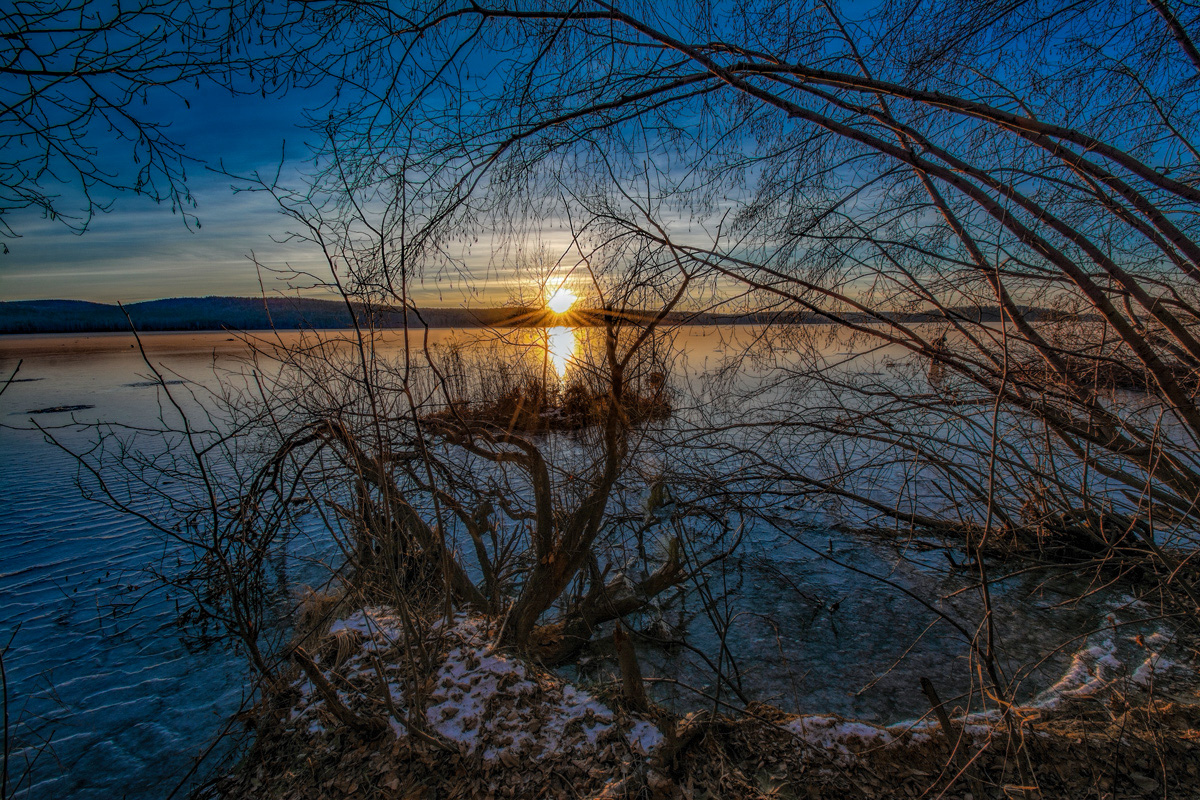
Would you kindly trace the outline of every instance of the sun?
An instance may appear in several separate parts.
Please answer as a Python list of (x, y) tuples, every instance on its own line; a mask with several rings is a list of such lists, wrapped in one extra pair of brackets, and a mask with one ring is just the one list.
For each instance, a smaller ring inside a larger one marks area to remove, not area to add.
[(564, 286), (558, 289), (547, 301), (546, 305), (556, 314), (562, 314), (568, 311), (578, 299), (577, 295), (572, 292)]

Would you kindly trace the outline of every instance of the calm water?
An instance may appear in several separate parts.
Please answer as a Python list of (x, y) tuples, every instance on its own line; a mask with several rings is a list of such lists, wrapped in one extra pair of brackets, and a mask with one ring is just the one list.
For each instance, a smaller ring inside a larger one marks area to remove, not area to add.
[[(79, 497), (74, 460), (29, 427), (34, 419), (74, 448), (88, 441), (70, 423), (102, 420), (135, 425), (153, 424), (161, 400), (129, 335), (0, 338), (0, 369), (5, 377), (22, 358), (18, 381), (0, 398), (0, 521), (0, 630), (14, 638), (5, 658), (12, 717), (20, 719), (15, 772), (26, 772), (25, 797), (158, 798), (170, 794), (244, 700), (242, 662), (221, 652), (188, 652), (172, 623), (174, 609), (153, 592), (144, 567), (161, 562), (164, 544), (146, 525)], [(916, 681), (933, 676), (948, 696), (970, 689), (966, 644), (902, 591), (863, 575), (867, 572), (929, 597), (947, 597), (969, 585), (967, 576), (948, 570), (941, 554), (834, 534), (816, 525), (787, 534), (756, 529), (730, 563), (727, 644), (740, 658), (742, 691), (802, 711), (830, 711), (887, 722), (918, 716), (927, 708)], [(1100, 595), (1060, 608), (1080, 587), (1046, 582), (1042, 575), (1024, 574), (997, 583), (997, 627), (1010, 669), (1026, 676), (1029, 697), (1061, 675), (1074, 651), (1095, 640), (1114, 619), (1123, 624), (1143, 613), (1119, 596)], [(214, 386), (214, 369), (234, 366), (243, 345), (225, 334), (161, 334), (144, 337), (149, 355), (172, 379)], [(661, 615), (709, 655), (719, 652), (717, 635), (693, 597), (685, 596)], [(686, 652), (647, 652), (648, 671), (712, 692), (711, 674)], [(688, 331), (678, 344), (688, 352), (691, 379), (720, 354), (725, 338), (744, 334), (728, 331)], [(550, 365), (562, 372), (577, 334), (561, 328), (550, 332)], [(972, 618), (973, 592), (945, 601), (944, 607)], [(696, 705), (695, 694), (662, 686), (660, 696), (683, 706)], [(1120, 641), (1157, 628), (1147, 623), (1122, 629)], [(585, 676), (604, 672), (603, 654), (582, 666)], [(1048, 647), (1070, 643), (1035, 670)], [(466, 334), (440, 330), (434, 343)], [(219, 746), (200, 771), (227, 751)]]
[[(0, 537), (4, 554), (0, 575), (0, 625), (16, 633), (6, 657), (12, 715), (21, 715), (25, 750), (16, 752), (18, 773), (32, 764), (30, 797), (165, 797), (241, 702), (241, 665), (219, 654), (195, 655), (182, 648), (172, 621), (174, 609), (145, 591), (152, 583), (143, 570), (161, 556), (162, 544), (142, 523), (80, 498), (74, 460), (36, 431), (0, 428)], [(18, 380), (0, 398), (0, 423), (28, 428), (31, 419), (53, 430), (71, 447), (86, 444), (82, 434), (60, 427), (75, 421), (152, 422), (158, 410), (156, 389), (144, 385), (147, 371), (129, 336), (0, 338), (0, 364), (6, 376), (22, 358)], [(199, 379), (212, 375), (213, 351), (232, 352), (226, 337), (169, 336), (149, 338), (154, 356)], [(27, 413), (58, 406), (91, 406), (73, 412)]]

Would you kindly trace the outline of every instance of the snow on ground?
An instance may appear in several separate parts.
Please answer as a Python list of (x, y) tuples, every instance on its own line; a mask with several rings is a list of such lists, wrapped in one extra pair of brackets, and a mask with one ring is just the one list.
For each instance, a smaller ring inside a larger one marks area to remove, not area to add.
[(448, 631), (448, 637), (459, 645), (450, 649), (436, 673), (426, 715), (431, 729), (447, 739), (459, 743), (468, 754), (482, 748), (484, 760), (495, 760), (505, 751), (524, 757), (538, 757), (569, 747), (594, 748), (601, 740), (608, 741), (618, 736), (611, 711), (588, 695), (548, 674), (533, 675), (524, 663), (497, 650), (480, 624), (465, 621)]
[(1055, 709), (1066, 699), (1090, 697), (1119, 681), (1127, 680), (1138, 687), (1148, 688), (1154, 680), (1163, 677), (1179, 666), (1172, 660), (1162, 656), (1161, 650), (1170, 644), (1170, 637), (1165, 631), (1159, 630), (1145, 636), (1136, 636), (1129, 640), (1135, 644), (1131, 654), (1122, 657), (1121, 650), (1131, 651), (1130, 645), (1117, 636), (1115, 624), (1112, 629), (1091, 638), (1074, 654), (1070, 665), (1062, 677), (1053, 685), (1038, 695), (1032, 704), (1034, 708)]
[[(618, 721), (611, 709), (551, 673), (532, 668), (495, 645), (492, 634), (482, 620), (460, 615), (449, 624), (435, 624), (425, 646), (442, 653), (427, 682), (424, 716), (428, 731), (455, 745), (466, 755), (480, 753), (485, 762), (538, 758), (561, 752), (576, 752), (581, 756), (616, 744), (644, 756), (663, 740), (656, 726), (644, 720)], [(380, 695), (378, 670), (385, 672), (392, 704), (402, 718), (410, 714), (400, 664), (404, 646), (404, 627), (399, 619), (385, 609), (369, 608), (356, 611), (331, 626), (318, 662), (338, 688), (339, 697), (351, 707), (356, 705), (347, 684), (362, 688), (362, 695)], [(294, 684), (302, 696), (300, 707), (292, 713), (292, 719), (311, 718), (310, 732), (322, 731), (322, 701), (306, 678)], [(341, 638), (353, 636), (360, 645), (356, 653), (343, 658), (333, 655)], [(407, 734), (406, 720), (388, 719), (397, 737)]]
[[(999, 711), (995, 709), (981, 712), (976, 712), (952, 719), (952, 724), (957, 727), (956, 735), (961, 734), (966, 740), (986, 738), (994, 731), (994, 726), (1001, 718)], [(937, 720), (925, 718), (920, 720), (897, 723), (890, 726), (886, 729), (897, 737), (906, 733), (913, 744), (922, 744), (930, 741), (936, 736), (941, 736), (941, 727)]]
[[(449, 622), (434, 624), (422, 646), (438, 655), (423, 683), (426, 730), (468, 755), (476, 754), (485, 762), (511, 766), (567, 753), (582, 761), (600, 753), (607, 758), (651, 758), (665, 737), (653, 723), (617, 714), (590, 695), (549, 672), (531, 666), (498, 647), (485, 620), (459, 615)], [(330, 678), (343, 702), (352, 707), (372, 697), (374, 713), (386, 712), (378, 675), (383, 671), (394, 713), (387, 718), (396, 737), (406, 736), (409, 711), (404, 672), (404, 625), (386, 609), (366, 608), (334, 623), (318, 655), (318, 663)], [(1113, 626), (1084, 643), (1059, 681), (1035, 698), (1033, 708), (1054, 709), (1066, 698), (1090, 697), (1121, 678), (1144, 687), (1178, 666), (1160, 654), (1171, 642), (1162, 631), (1125, 642)], [(889, 745), (922, 744), (941, 734), (937, 721), (927, 718), (882, 727), (827, 714), (792, 717), (783, 727), (796, 738), (801, 751), (824, 762), (847, 763), (858, 753)], [(294, 684), (303, 698), (291, 715), (298, 728), (322, 735), (332, 722), (324, 703), (306, 677)], [(983, 740), (991, 734), (1000, 714), (994, 710), (969, 714), (954, 721), (966, 739)], [(1118, 651), (1132, 651), (1122, 662)]]
[[(842, 755), (848, 755), (871, 746), (886, 745), (894, 739), (893, 735), (883, 728), (860, 722), (842, 720), (836, 717), (823, 715), (800, 716), (786, 725), (786, 729), (807, 745)], [(848, 746), (854, 744), (853, 750)]]
[[(1035, 709), (1052, 710), (1069, 698), (1087, 698), (1115, 684), (1150, 688), (1153, 682), (1181, 669), (1182, 665), (1162, 655), (1172, 644), (1170, 635), (1162, 630), (1143, 635), (1121, 637), (1117, 632), (1119, 627), (1110, 615), (1110, 627), (1086, 641), (1073, 656), (1070, 665), (1056, 683), (1038, 695), (1029, 706)], [(915, 744), (928, 742), (940, 735), (940, 723), (929, 717), (897, 723), (884, 727), (842, 719), (831, 715), (811, 715), (794, 718), (785, 727), (806, 745), (833, 756), (835, 761), (845, 762), (855, 753), (905, 740)], [(1001, 716), (997, 709), (957, 716), (952, 720), (957, 730), (968, 739), (979, 740), (990, 736)]]
[(1149, 688), (1156, 677), (1170, 672), (1176, 665), (1172, 660), (1164, 658), (1156, 652), (1152, 652), (1145, 660), (1133, 673), (1130, 678), (1132, 682), (1143, 688)]
[[(880, 748), (924, 744), (941, 735), (937, 720), (924, 719), (901, 722), (886, 727), (858, 721), (846, 720), (834, 715), (803, 715), (792, 719), (783, 727), (799, 740), (802, 755), (811, 760), (818, 768), (843, 767), (853, 762), (857, 755)], [(995, 712), (981, 712), (955, 720), (957, 730), (967, 741), (987, 739), (993, 731), (992, 724), (999, 715)]]
[(635, 752), (647, 757), (665, 738), (657, 727), (648, 722), (639, 720), (634, 725), (628, 735), (629, 740)]
[(1081, 649), (1073, 655), (1071, 665), (1063, 676), (1052, 686), (1040, 695), (1033, 705), (1045, 708), (1053, 708), (1060, 704), (1063, 698), (1079, 698), (1092, 696), (1109, 684), (1123, 666), (1116, 656), (1115, 637), (1108, 636), (1098, 643)]

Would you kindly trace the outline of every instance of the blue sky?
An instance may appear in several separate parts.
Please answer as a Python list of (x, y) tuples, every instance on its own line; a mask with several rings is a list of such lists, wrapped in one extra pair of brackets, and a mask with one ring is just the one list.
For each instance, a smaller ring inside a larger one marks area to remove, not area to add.
[(230, 179), (203, 166), (221, 163), (232, 172), (275, 171), (286, 151), (285, 170), (296, 170), (303, 152), (302, 110), (307, 99), (296, 93), (283, 97), (235, 96), (214, 87), (189, 92), (190, 109), (174, 97), (162, 96), (143, 113), (149, 120), (170, 121), (170, 136), (185, 144), (187, 154), (201, 162), (188, 167), (189, 186), (199, 204), (195, 210), (202, 227), (190, 230), (170, 208), (140, 197), (120, 196), (109, 213), (98, 215), (82, 236), (30, 209), (10, 215), (20, 238), (8, 240), (9, 254), (0, 256), (0, 300), (60, 298), (102, 301), (133, 301), (171, 296), (258, 294), (258, 276), (247, 256), (252, 252), (270, 264), (316, 265), (313, 252), (271, 241), (287, 229), (269, 197), (232, 192)]
[[(130, 302), (167, 297), (217, 295), (258, 295), (261, 279), (267, 292), (289, 291), (288, 283), (278, 275), (256, 269), (250, 255), (268, 267), (305, 269), (327, 276), (322, 254), (310, 245), (282, 242), (290, 223), (265, 193), (233, 192), (234, 180), (216, 170), (221, 166), (232, 174), (273, 174), (282, 167), (281, 181), (294, 189), (302, 185), (300, 173), (307, 155), (304, 108), (317, 106), (324, 95), (319, 90), (295, 91), (282, 97), (234, 96), (224, 89), (209, 87), (187, 92), (188, 104), (165, 94), (139, 113), (149, 121), (170, 121), (170, 134), (197, 163), (188, 166), (188, 186), (199, 205), (193, 210), (201, 226), (190, 226), (166, 204), (158, 205), (143, 196), (119, 195), (111, 211), (96, 216), (82, 236), (35, 210), (14, 211), (7, 216), (20, 237), (6, 240), (10, 253), (0, 256), (0, 301), (55, 298), (111, 302)], [(477, 249), (467, 259), (479, 278), (465, 281), (462, 276), (430, 276), (415, 287), (414, 296), (419, 304), (434, 306), (501, 304), (511, 298), (511, 270), (491, 265), (486, 247)], [(127, 151), (114, 150), (107, 158), (130, 158)], [(106, 159), (103, 146), (97, 163)]]
[[(287, 231), (288, 221), (265, 195), (233, 193), (230, 178), (202, 168), (222, 161), (229, 172), (275, 172), (287, 141), (284, 179), (291, 186), (302, 185), (297, 172), (306, 153), (303, 108), (318, 106), (328, 95), (328, 85), (276, 97), (234, 96), (215, 87), (187, 89), (190, 106), (164, 92), (132, 110), (152, 121), (171, 121), (170, 133), (198, 163), (191, 168), (189, 187), (200, 204), (195, 211), (202, 227), (191, 229), (168, 209), (135, 196), (118, 197), (113, 211), (96, 217), (83, 237), (61, 224), (29, 212), (11, 214), (11, 224), (22, 236), (6, 243), (11, 252), (0, 256), (0, 300), (56, 298), (127, 302), (173, 296), (258, 294), (260, 275), (249, 259), (250, 253), (267, 266), (326, 272), (319, 253), (311, 247), (277, 242)], [(542, 241), (510, 242), (511, 250), (492, 246), (488, 230), (464, 232), (464, 239), (479, 238), (463, 259), (470, 275), (427, 275), (425, 285), (413, 294), (424, 305), (501, 304), (520, 288), (514, 272), (530, 250), (545, 249), (535, 260), (569, 270), (578, 259), (562, 226), (542, 218)], [(679, 175), (694, 196), (703, 196), (705, 176), (694, 174), (689, 159), (680, 160), (671, 148), (641, 142), (636, 124), (627, 150), (613, 156), (630, 162), (627, 178), (640, 193), (642, 176), (636, 167), (646, 159), (665, 159), (646, 175), (646, 194), (660, 191), (659, 177), (670, 187)], [(451, 74), (461, 80), (502, 82), (507, 77), (493, 53), (481, 54), (459, 53), (461, 72)], [(677, 239), (688, 239), (691, 213), (713, 217), (721, 208), (698, 212), (690, 208), (672, 208), (668, 201), (655, 215), (678, 223)], [(102, 147), (97, 162), (115, 165), (129, 158), (127, 149)], [(480, 113), (451, 91), (446, 100), (454, 114)], [(702, 134), (697, 120), (677, 116), (672, 122)], [(269, 291), (285, 287), (270, 273), (262, 273)], [(391, 90), (402, 95), (406, 77), (400, 72)], [(715, 192), (742, 191), (738, 186), (721, 186)], [(695, 236), (702, 242), (712, 237), (697, 229)]]
[[(83, 235), (35, 210), (7, 211), (3, 218), (20, 236), (4, 241), (10, 253), (0, 255), (0, 300), (61, 298), (111, 302), (200, 295), (252, 295), (260, 292), (260, 276), (249, 255), (269, 266), (327, 273), (320, 253), (314, 247), (281, 242), (290, 224), (268, 195), (233, 192), (230, 178), (205, 167), (221, 163), (233, 174), (274, 173), (285, 151), (284, 185), (300, 187), (299, 171), (307, 152), (303, 109), (318, 107), (330, 96), (332, 86), (318, 85), (281, 96), (234, 95), (212, 84), (178, 85), (188, 103), (161, 89), (150, 92), (148, 106), (136, 101), (132, 113), (148, 122), (169, 123), (168, 133), (197, 162), (189, 166), (188, 188), (199, 203), (194, 212), (201, 227), (189, 226), (168, 207), (131, 194), (116, 197), (112, 210), (94, 217)], [(428, 275), (414, 287), (413, 298), (423, 305), (499, 305), (519, 295), (529, 298), (530, 257), (541, 264), (565, 261), (567, 271), (578, 259), (561, 224), (506, 248), (493, 245), (486, 227), (464, 237), (461, 261), (467, 273)], [(88, 143), (99, 151), (91, 163), (128, 180), (132, 162), (129, 145), (103, 139), (106, 132), (92, 130)], [(492, 58), (466, 54), (463, 76), (499, 81)], [(287, 289), (286, 284), (269, 272), (260, 273), (269, 291)], [(49, 188), (70, 192), (70, 186)], [(526, 270), (518, 281), (518, 266)]]
[[(0, 301), (56, 298), (111, 302), (130, 302), (167, 297), (260, 294), (260, 275), (268, 292), (289, 291), (288, 282), (268, 271), (257, 271), (249, 255), (270, 267), (292, 267), (328, 274), (320, 253), (310, 246), (276, 241), (286, 235), (290, 223), (266, 194), (232, 191), (233, 180), (215, 170), (220, 165), (233, 174), (248, 174), (257, 170), (269, 176), (282, 166), (284, 181), (298, 187), (306, 153), (303, 110), (319, 103), (320, 95), (314, 90), (279, 97), (231, 96), (227, 91), (211, 88), (188, 93), (189, 108), (176, 98), (164, 97), (144, 115), (155, 121), (170, 120), (171, 136), (185, 145), (187, 154), (201, 163), (188, 166), (188, 185), (198, 203), (199, 228), (186, 226), (181, 216), (143, 197), (119, 196), (110, 212), (96, 216), (83, 236), (33, 210), (11, 213), (11, 224), (21, 237), (7, 240), (9, 254), (0, 256)], [(413, 292), (418, 303), (429, 306), (500, 305), (517, 294), (510, 268), (492, 263), (487, 246), (477, 248), (467, 259), (478, 278), (465, 280), (459, 275), (428, 276)]]

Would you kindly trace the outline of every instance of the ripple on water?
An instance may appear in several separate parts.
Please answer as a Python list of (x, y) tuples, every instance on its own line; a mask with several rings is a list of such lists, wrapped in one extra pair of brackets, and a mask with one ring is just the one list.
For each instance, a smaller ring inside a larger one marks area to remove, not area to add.
[(0, 620), (7, 629), (20, 626), (6, 660), (13, 709), (25, 715), (24, 736), (17, 741), (15, 765), (37, 757), (43, 737), (51, 744), (34, 762), (31, 785), (27, 784), (23, 796), (31, 799), (69, 797), (94, 800), (158, 798), (186, 774), (193, 760), (241, 702), (242, 663), (221, 652), (191, 654), (181, 646), (171, 620), (174, 609), (154, 596), (125, 607), (149, 585), (143, 570), (163, 555), (161, 538), (144, 524), (79, 497), (74, 463), (66, 454), (42, 441), (40, 434), (6, 430), (0, 433), (0, 526), (4, 555), (0, 586)]
[[(15, 703), (33, 723), (25, 731), (23, 755), (32, 757), (40, 737), (51, 737), (53, 751), (36, 762), (30, 799), (72, 797), (94, 800), (159, 798), (183, 775), (242, 700), (244, 678), (240, 661), (220, 652), (193, 654), (181, 646), (171, 623), (173, 608), (152, 597), (129, 605), (146, 587), (140, 570), (163, 557), (162, 541), (146, 525), (79, 498), (74, 462), (35, 431), (0, 430), (0, 541), (4, 555), (0, 577), (0, 625), (21, 627), (5, 662)], [(731, 581), (741, 581), (728, 646), (747, 663), (741, 677), (750, 695), (794, 708), (891, 722), (928, 710), (916, 679), (933, 675), (945, 697), (962, 690), (964, 644), (943, 626), (929, 627), (930, 613), (903, 595), (802, 549), (787, 537), (756, 533), (756, 545), (731, 564)], [(143, 422), (157, 414), (157, 393), (133, 380), (145, 371), (138, 354), (95, 354), (46, 366), (35, 382), (14, 385), (4, 394), (5, 407), (65, 412), (47, 423), (69, 422), (63, 399), (77, 400), (78, 417)], [(1070, 608), (1046, 611), (1059, 598), (1039, 596), (1036, 577), (997, 585), (997, 597), (1013, 599), (1018, 613), (996, 619), (1002, 638), (1020, 664), (1075, 635), (1081, 648), (1104, 613), (1102, 598)], [(895, 552), (836, 535), (830, 545), (846, 565), (886, 575), (898, 585), (937, 598), (955, 588), (918, 553), (901, 560)], [(660, 650), (646, 661), (656, 674), (673, 675), (704, 688), (712, 673)], [(1054, 678), (1075, 648), (1067, 648), (1045, 668), (1050, 677), (1030, 681), (1030, 693)], [(691, 641), (713, 655), (719, 651), (715, 636), (694, 624)], [(190, 362), (197, 375), (212, 364), (206, 348)], [(173, 357), (172, 365), (187, 370), (186, 356)], [(827, 531), (813, 542), (824, 553)]]

